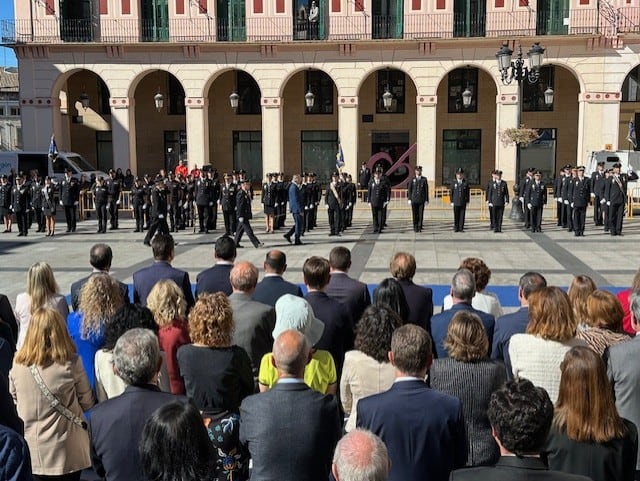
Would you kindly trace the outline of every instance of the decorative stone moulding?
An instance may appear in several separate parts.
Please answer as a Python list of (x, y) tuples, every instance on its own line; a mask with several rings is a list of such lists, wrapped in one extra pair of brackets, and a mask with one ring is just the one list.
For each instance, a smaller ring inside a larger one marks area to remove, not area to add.
[(579, 101), (582, 101), (592, 103), (617, 103), (621, 101), (622, 97), (621, 92), (585, 92), (579, 94)]

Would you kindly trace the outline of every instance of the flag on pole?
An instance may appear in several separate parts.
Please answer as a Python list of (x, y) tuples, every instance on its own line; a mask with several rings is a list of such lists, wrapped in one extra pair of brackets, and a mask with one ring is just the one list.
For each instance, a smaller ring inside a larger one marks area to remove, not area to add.
[(57, 145), (55, 140), (55, 136), (53, 133), (50, 140), (50, 143), (48, 153), (50, 156), (54, 157), (58, 154), (58, 150)]
[(338, 151), (336, 155), (336, 168), (339, 170), (345, 165), (344, 158), (343, 150), (342, 150), (340, 141), (338, 141)]
[(633, 121), (633, 117), (629, 122), (628, 130), (628, 134), (627, 138), (628, 142), (632, 144), (635, 149), (637, 146), (637, 139), (634, 120)]

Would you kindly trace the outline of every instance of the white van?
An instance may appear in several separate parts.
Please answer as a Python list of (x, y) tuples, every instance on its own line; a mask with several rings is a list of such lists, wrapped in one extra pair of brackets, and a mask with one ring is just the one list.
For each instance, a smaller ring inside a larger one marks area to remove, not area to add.
[(640, 175), (640, 152), (623, 150), (615, 151), (602, 150), (600, 151), (592, 151), (589, 155), (585, 167), (585, 175), (590, 176), (597, 168), (597, 164), (600, 162), (605, 162), (604, 169), (610, 169), (616, 163), (620, 163), (621, 167), (620, 172), (628, 174), (632, 172)]
[(67, 168), (71, 169), (73, 177), (80, 179), (80, 175), (85, 175), (88, 181), (93, 174), (97, 177), (102, 176), (107, 177), (106, 173), (96, 170), (79, 154), (71, 152), (60, 152), (54, 157), (50, 157), (48, 152), (33, 152), (11, 151), (9, 152), (0, 152), (0, 175), (10, 175), (12, 169), (17, 173), (21, 171), (28, 175), (29, 171), (37, 169), (42, 177), (49, 176), (57, 182), (64, 178), (64, 175)]

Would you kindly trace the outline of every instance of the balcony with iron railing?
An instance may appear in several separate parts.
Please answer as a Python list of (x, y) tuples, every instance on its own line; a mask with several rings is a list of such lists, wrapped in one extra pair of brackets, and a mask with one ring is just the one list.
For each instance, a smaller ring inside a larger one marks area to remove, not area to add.
[(614, 22), (596, 9), (572, 9), (562, 12), (523, 10), (507, 12), (490, 12), (472, 15), (454, 13), (412, 14), (403, 17), (362, 15), (344, 16), (329, 16), (325, 21), (316, 25), (287, 16), (248, 17), (231, 22), (227, 19), (207, 16), (188, 18), (173, 18), (161, 24), (152, 20), (97, 17), (85, 20), (69, 20), (56, 18), (7, 20), (0, 21), (0, 43), (4, 45), (81, 43), (130, 44), (149, 42), (191, 43), (242, 42), (353, 41), (387, 39), (410, 40), (486, 37), (516, 37), (548, 35), (603, 35), (620, 32), (627, 33), (640, 33), (640, 7), (622, 7)]

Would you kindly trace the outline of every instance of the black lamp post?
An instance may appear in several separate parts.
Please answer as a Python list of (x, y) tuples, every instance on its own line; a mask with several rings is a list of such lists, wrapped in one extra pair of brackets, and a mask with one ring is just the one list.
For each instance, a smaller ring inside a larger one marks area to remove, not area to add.
[[(523, 58), (521, 44), (518, 48), (517, 58), (512, 61), (513, 50), (510, 49), (507, 43), (503, 44), (496, 54), (501, 80), (504, 85), (509, 85), (515, 80), (518, 86), (518, 102), (516, 127), (520, 129), (521, 123), (522, 109), (523, 81), (527, 80), (530, 84), (534, 84), (538, 82), (540, 77), (540, 70), (543, 60), (545, 50), (537, 41), (527, 53), (529, 64), (527, 67)], [(524, 221), (524, 214), (522, 205), (519, 199), (522, 193), (514, 187), (515, 194), (510, 215), (510, 220)], [(516, 167), (515, 171), (516, 177), (515, 181), (517, 187), (521, 177), (520, 166), (520, 146), (517, 144), (516, 157)], [(545, 103), (550, 106), (553, 102), (553, 90), (549, 86), (544, 94), (545, 96)]]

